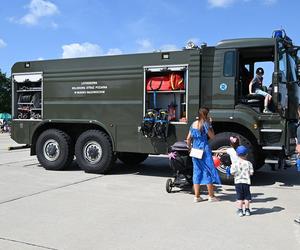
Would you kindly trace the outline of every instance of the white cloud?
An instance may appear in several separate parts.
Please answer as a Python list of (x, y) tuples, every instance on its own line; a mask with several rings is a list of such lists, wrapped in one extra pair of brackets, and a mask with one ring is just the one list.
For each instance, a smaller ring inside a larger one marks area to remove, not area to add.
[(121, 50), (118, 48), (112, 48), (111, 50), (110, 48), (106, 54), (107, 55), (118, 55), (123, 53), (122, 50)]
[(74, 43), (62, 46), (63, 51), (62, 58), (70, 58), (81, 57), (98, 56), (102, 54), (102, 50), (99, 45), (86, 42), (81, 44), (77, 43)]
[[(207, 0), (210, 7), (213, 8), (225, 8), (229, 6), (234, 4), (235, 3), (240, 3), (242, 2), (247, 3), (254, 2), (254, 0)], [(277, 0), (259, 0), (260, 4), (269, 5), (273, 5), (277, 3), (279, 1)]]
[(161, 51), (174, 51), (179, 50), (176, 45), (172, 44), (164, 44), (166, 45), (162, 45), (160, 48)]
[(141, 39), (136, 41), (137, 45), (138, 44), (137, 52), (142, 52), (142, 53), (158, 51), (173, 51), (178, 50), (178, 47), (176, 45), (172, 44), (164, 44), (159, 47), (160, 48), (155, 48), (151, 41), (148, 39)]
[(38, 61), (41, 61), (45, 59), (42, 57), (37, 58)]
[(28, 13), (21, 18), (20, 19), (16, 19), (15, 17), (10, 18), (11, 21), (14, 21), (21, 24), (32, 25), (37, 25), (42, 17), (51, 16), (52, 16), (59, 13), (58, 7), (53, 3), (49, 1), (45, 0), (31, 0), (30, 4), (25, 8), (29, 9)]
[(263, 1), (265, 5), (273, 5), (277, 3), (277, 0), (265, 0)]
[[(111, 48), (106, 51), (102, 51), (104, 50), (97, 44), (94, 44), (87, 42), (83, 43), (75, 43), (63, 45), (62, 48), (63, 49), (62, 58), (68, 58), (85, 57), (94, 56), (113, 55), (117, 55), (124, 54), (122, 50), (118, 48)], [(159, 47), (159, 49), (155, 50), (153, 45), (151, 41), (148, 39), (141, 39), (136, 41), (138, 45), (136, 52), (144, 53), (148, 52), (161, 51), (173, 51), (180, 50), (176, 45), (172, 44), (165, 44)]]
[(136, 41), (139, 46), (138, 51), (139, 52), (150, 52), (154, 51), (154, 48), (150, 40), (146, 39), (140, 39), (142, 40), (138, 40)]
[(0, 38), (0, 48), (3, 48), (7, 46), (7, 45), (4, 41), (4, 40)]
[(51, 27), (54, 29), (58, 28), (58, 24), (55, 22), (51, 22)]
[(234, 0), (208, 0), (209, 6), (213, 8), (225, 8), (234, 3), (236, 1)]

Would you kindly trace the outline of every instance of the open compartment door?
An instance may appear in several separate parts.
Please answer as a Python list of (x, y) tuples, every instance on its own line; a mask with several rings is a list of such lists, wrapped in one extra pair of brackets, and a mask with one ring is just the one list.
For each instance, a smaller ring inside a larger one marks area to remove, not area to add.
[(13, 103), (12, 107), (13, 111), (13, 119), (20, 119), (24, 120), (33, 119), (42, 119), (43, 111), (42, 104), (43, 106), (42, 96), (42, 92), (43, 78), (42, 73), (38, 72), (37, 73), (33, 72), (34, 73), (26, 73), (14, 74), (12, 75), (13, 89)]

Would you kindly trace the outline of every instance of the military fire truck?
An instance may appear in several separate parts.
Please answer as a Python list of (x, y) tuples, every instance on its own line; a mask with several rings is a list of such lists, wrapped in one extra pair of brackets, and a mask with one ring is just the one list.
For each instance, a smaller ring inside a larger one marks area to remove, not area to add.
[[(295, 125), (297, 121), (297, 107), (299, 102), (298, 47), (293, 45), (292, 40), (282, 31), (276, 31), (271, 38), (230, 39), (221, 41), (214, 47), (203, 44), (199, 47), (192, 44), (179, 51), (162, 51), (150, 53), (51, 60), (18, 62), (12, 66), (12, 109), (13, 117), (11, 138), (19, 143), (31, 145), (31, 155), (36, 155), (42, 166), (49, 170), (60, 170), (68, 166), (75, 156), (78, 164), (84, 171), (95, 173), (107, 173), (117, 158), (127, 164), (137, 164), (145, 160), (149, 154), (166, 154), (170, 145), (177, 141), (184, 140), (191, 124), (195, 119), (199, 107), (204, 106), (210, 108), (213, 121), (212, 125), (216, 135), (210, 142), (212, 149), (228, 148), (230, 135), (239, 135), (242, 144), (250, 148), (249, 157), (257, 170), (265, 163), (284, 165), (295, 150)], [(272, 82), (268, 90), (272, 96), (271, 113), (262, 113), (262, 102), (260, 96), (248, 94), (249, 83), (255, 74), (255, 65), (261, 62), (272, 62)], [(226, 171), (220, 166), (220, 175)]]

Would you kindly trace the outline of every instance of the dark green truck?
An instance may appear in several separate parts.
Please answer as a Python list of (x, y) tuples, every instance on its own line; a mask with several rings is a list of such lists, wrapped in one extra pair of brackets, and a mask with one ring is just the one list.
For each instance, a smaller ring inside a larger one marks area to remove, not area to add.
[[(195, 119), (200, 106), (210, 107), (216, 137), (210, 142), (213, 149), (228, 147), (230, 134), (240, 136), (242, 143), (250, 148), (249, 158), (257, 169), (265, 163), (284, 165), (295, 152), (295, 139), (297, 116), (297, 107), (299, 102), (298, 61), (297, 53), (298, 49), (287, 36), (280, 35), (272, 38), (235, 39), (222, 41), (213, 47), (204, 45), (200, 47), (192, 46), (179, 51), (69, 59), (18, 62), (12, 68), (13, 94), (13, 106), (12, 139), (19, 143), (31, 145), (31, 155), (36, 155), (42, 166), (50, 170), (58, 170), (67, 167), (75, 156), (80, 167), (87, 172), (105, 173), (110, 169), (117, 157), (127, 164), (136, 164), (146, 159), (149, 154), (166, 154), (170, 145), (177, 141), (185, 139), (190, 125)], [(267, 114), (262, 113), (261, 102), (258, 97), (248, 93), (249, 79), (255, 75), (255, 64), (260, 62), (274, 62), (274, 71), (272, 77), (272, 84), (269, 89), (273, 100), (272, 107), (273, 113)], [(141, 124), (149, 109), (167, 109), (172, 106), (173, 116), (167, 125), (168, 129), (166, 137), (146, 137), (142, 132)], [(150, 79), (168, 76), (173, 73), (179, 74), (183, 79), (184, 87), (180, 89), (148, 91), (147, 86)], [(220, 166), (219, 170), (222, 176), (226, 171)]]

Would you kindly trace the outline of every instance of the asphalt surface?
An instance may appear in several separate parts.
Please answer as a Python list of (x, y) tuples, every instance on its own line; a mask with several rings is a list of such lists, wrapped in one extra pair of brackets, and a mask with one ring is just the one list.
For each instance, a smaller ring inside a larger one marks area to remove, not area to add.
[[(29, 149), (8, 151), (7, 148), (16, 144), (6, 134), (0, 134), (0, 249), (76, 249), (131, 249), (232, 249), (279, 249), (300, 250), (300, 225), (293, 222), (294, 218), (300, 215), (300, 173), (294, 168), (273, 172), (267, 167), (256, 173), (251, 189), (253, 197), (251, 216), (239, 218), (236, 214), (234, 186), (224, 185), (217, 188), (217, 195), (221, 198), (220, 202), (210, 203), (206, 201), (199, 203), (193, 203), (193, 196), (188, 188), (182, 191), (176, 190), (170, 194), (165, 191), (166, 179), (173, 175), (166, 158), (150, 157), (138, 167), (128, 168), (118, 161), (110, 175), (102, 175), (86, 174), (78, 168), (75, 162), (65, 171), (45, 171), (38, 163), (35, 157), (29, 156)], [(207, 198), (207, 193), (203, 192), (203, 197)]]

